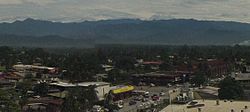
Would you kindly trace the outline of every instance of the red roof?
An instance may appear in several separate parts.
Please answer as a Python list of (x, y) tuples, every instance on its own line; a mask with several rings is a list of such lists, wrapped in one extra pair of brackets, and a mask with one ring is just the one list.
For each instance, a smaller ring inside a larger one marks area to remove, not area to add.
[(222, 60), (211, 60), (207, 61), (207, 64), (212, 66), (221, 65), (227, 64)]
[(163, 63), (162, 61), (147, 61), (143, 62), (143, 64), (147, 65), (152, 64), (159, 65)]

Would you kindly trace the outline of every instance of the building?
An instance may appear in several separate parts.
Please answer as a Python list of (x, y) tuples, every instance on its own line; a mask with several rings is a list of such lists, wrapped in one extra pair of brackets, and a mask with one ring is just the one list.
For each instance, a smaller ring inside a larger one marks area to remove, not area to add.
[(249, 109), (250, 103), (250, 102), (244, 101), (231, 101), (213, 100), (196, 100), (187, 104), (182, 105), (178, 104), (171, 104), (167, 106), (167, 107), (160, 111), (161, 112), (250, 112), (250, 107)]
[(189, 81), (189, 76), (193, 73), (181, 71), (176, 71), (174, 72), (154, 72), (143, 74), (133, 74), (131, 80), (132, 78), (132, 80), (135, 85), (146, 84), (150, 84), (152, 83), (158, 85), (168, 85), (170, 83), (179, 83)]
[(132, 93), (134, 89), (134, 86), (128, 85), (129, 86), (121, 85), (117, 85), (119, 86), (115, 86), (111, 87), (111, 92), (113, 96), (113, 100), (115, 101), (122, 100), (128, 98), (132, 96)]
[(22, 76), (23, 77), (24, 77), (28, 74), (30, 74), (34, 77), (41, 78), (49, 78), (53, 77), (54, 78), (59, 76), (59, 69), (55, 67), (37, 66), (39, 65), (30, 65), (16, 64), (18, 65), (13, 65), (13, 69), (16, 71), (14, 72)]
[(143, 61), (141, 65), (144, 67), (148, 67), (154, 70), (158, 70), (159, 69), (161, 64), (163, 64), (163, 62), (161, 61)]
[(227, 75), (229, 72), (229, 64), (222, 60), (212, 59), (208, 59), (206, 60), (208, 61), (204, 62), (206, 71), (210, 74), (206, 74), (209, 75), (212, 77), (220, 77), (224, 75)]
[(62, 92), (66, 90), (72, 88), (77, 87), (81, 86), (79, 87), (87, 88), (92, 85), (95, 85), (96, 86), (95, 91), (96, 89), (96, 94), (97, 96), (99, 101), (104, 100), (106, 94), (108, 94), (111, 89), (110, 83), (104, 82), (86, 82), (76, 83), (72, 84), (74, 83), (58, 82), (54, 82), (56, 83), (50, 83), (49, 85), (55, 88), (58, 88)]
[(116, 101), (125, 99), (131, 96), (132, 94), (133, 89), (134, 91), (134, 86), (128, 85), (124, 85), (110, 86), (110, 83), (104, 82), (85, 82), (73, 84), (71, 83), (58, 82), (54, 83), (50, 83), (50, 86), (52, 86), (52, 88), (57, 88), (61, 91), (57, 92), (55, 92), (49, 93), (49, 97), (50, 96), (61, 98), (65, 98), (66, 94), (68, 94), (67, 88), (68, 89), (80, 86), (80, 87), (87, 88), (92, 85), (94, 85), (96, 86), (95, 91), (96, 89), (96, 94), (98, 98), (98, 101), (103, 101), (108, 94), (111, 93), (113, 97), (113, 100)]
[(114, 66), (104, 64), (103, 66), (102, 64), (102, 68), (106, 71), (110, 71), (114, 69)]
[(239, 82), (240, 82), (240, 83), (244, 89), (250, 89), (250, 73), (244, 73), (238, 72), (240, 73), (232, 73), (232, 77)]
[(15, 88), (16, 87), (16, 83), (20, 81), (22, 81), (22, 77), (18, 75), (11, 73), (3, 73), (1, 74), (0, 72), (0, 88), (2, 89), (6, 89)]
[(38, 66), (36, 65), (27, 65), (19, 64), (17, 65), (13, 65), (13, 67), (15, 70), (22, 71), (29, 70), (38, 71), (42, 71), (55, 72), (56, 70), (56, 68), (54, 67)]
[(61, 112), (61, 108), (64, 101), (63, 99), (59, 99), (51, 97), (42, 97), (40, 98), (28, 98), (27, 104), (25, 106), (24, 104), (23, 111), (26, 112)]

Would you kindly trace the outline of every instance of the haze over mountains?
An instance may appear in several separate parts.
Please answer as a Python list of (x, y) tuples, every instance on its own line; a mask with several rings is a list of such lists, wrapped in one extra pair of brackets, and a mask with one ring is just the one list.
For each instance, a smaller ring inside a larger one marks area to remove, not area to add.
[(241, 44), (248, 45), (250, 38), (250, 24), (244, 23), (235, 22), (213, 21), (199, 21), (191, 19), (182, 19), (160, 20), (145, 21), (137, 19), (124, 19), (110, 20), (92, 21), (88, 21), (76, 23), (65, 23), (36, 20), (30, 18), (23, 21), (18, 21), (11, 23), (0, 23), (0, 45), (18, 46), (35, 47), (92, 47), (97, 44), (153, 44), (176, 45), (226, 45)]

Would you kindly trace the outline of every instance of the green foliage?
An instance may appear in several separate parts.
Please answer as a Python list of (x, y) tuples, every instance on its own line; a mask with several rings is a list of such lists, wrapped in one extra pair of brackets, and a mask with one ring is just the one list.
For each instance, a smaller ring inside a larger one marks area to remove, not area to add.
[(21, 107), (24, 106), (25, 102), (26, 103), (29, 96), (27, 93), (29, 90), (32, 90), (32, 83), (33, 85), (32, 81), (28, 80), (25, 80), (22, 82), (17, 83), (16, 88), (18, 91), (19, 96), (20, 94), (20, 99), (19, 103)]
[[(177, 67), (185, 62), (187, 64), (191, 64), (196, 61), (200, 58), (204, 59), (210, 58), (214, 58), (218, 59), (223, 60), (231, 65), (231, 69), (235, 68), (240, 70), (241, 66), (235, 64), (235, 60), (238, 61), (244, 58), (248, 63), (250, 59), (250, 51), (248, 46), (177, 46), (137, 45), (99, 45), (94, 48), (84, 49), (52, 49), (30, 48), (20, 48), (0, 47), (0, 64), (8, 69), (19, 62), (26, 64), (41, 63), (42, 65), (56, 67), (67, 70), (62, 76), (63, 79), (69, 80), (73, 82), (86, 81), (93, 81), (93, 75), (100, 73), (108, 73), (102, 68), (101, 64), (106, 64), (114, 66), (118, 70), (117, 74), (113, 73), (111, 77), (117, 77), (116, 80), (121, 80), (118, 78), (128, 79), (130, 74), (138, 73), (155, 72), (149, 66), (141, 67), (135, 67), (136, 59), (142, 59), (145, 61), (164, 61), (164, 63), (160, 66), (160, 70), (173, 71)], [(211, 74), (209, 70), (207, 65), (204, 64), (197, 67), (207, 75)], [(169, 56), (174, 56), (174, 58), (170, 60)], [(107, 62), (108, 58), (112, 60), (112, 62)], [(110, 82), (114, 81), (113, 78)]]
[(130, 77), (130, 73), (129, 75), (127, 71), (122, 71), (119, 69), (114, 69), (108, 72), (108, 79), (107, 77), (108, 82), (111, 82), (113, 84), (121, 83), (124, 82), (129, 81)]
[(35, 95), (43, 96), (47, 95), (48, 91), (48, 87), (47, 83), (38, 83), (40, 84), (36, 84), (33, 89)]
[(134, 59), (131, 57), (126, 56), (122, 56), (120, 57), (115, 60), (115, 68), (116, 66), (119, 70), (120, 69), (128, 71), (132, 69), (134, 69), (135, 59)]
[(17, 97), (16, 93), (13, 91), (0, 90), (0, 112), (20, 112), (20, 107), (17, 102), (19, 100), (15, 97)]
[(194, 78), (191, 79), (191, 83), (196, 84), (194, 85), (199, 86), (205, 84), (205, 83), (207, 80), (206, 76), (204, 76), (206, 75), (200, 72), (199, 72), (194, 74)]
[(219, 87), (220, 89), (218, 90), (219, 94), (219, 98), (222, 99), (242, 99), (244, 94), (243, 88), (240, 85), (236, 80), (231, 77), (227, 77), (219, 83)]
[(98, 92), (94, 90), (95, 86), (89, 86), (88, 88), (84, 88), (80, 87), (70, 89), (68, 95), (67, 95), (63, 105), (62, 111), (65, 112), (84, 112), (86, 111), (94, 105), (92, 104), (98, 100), (98, 98), (96, 94)]
[(6, 67), (5, 66), (1, 66), (0, 64), (0, 72), (6, 71)]

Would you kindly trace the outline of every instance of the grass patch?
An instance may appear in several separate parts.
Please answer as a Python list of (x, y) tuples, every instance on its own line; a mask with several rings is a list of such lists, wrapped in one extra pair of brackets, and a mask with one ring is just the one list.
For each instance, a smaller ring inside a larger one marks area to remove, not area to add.
[(3, 71), (7, 70), (6, 69), (5, 66), (0, 66), (0, 72)]

